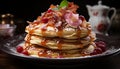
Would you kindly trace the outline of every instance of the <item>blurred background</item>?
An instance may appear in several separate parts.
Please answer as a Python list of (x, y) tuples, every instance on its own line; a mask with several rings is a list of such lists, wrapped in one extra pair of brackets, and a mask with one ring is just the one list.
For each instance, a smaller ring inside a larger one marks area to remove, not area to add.
[[(41, 13), (45, 11), (49, 8), (50, 4), (55, 4), (53, 5), (60, 4), (61, 0), (41, 0), (43, 1), (37, 0), (31, 0), (27, 1), (23, 0), (1, 0), (0, 3), (0, 15), (4, 14), (9, 13), (14, 15), (14, 18), (15, 24), (19, 26), (19, 27), (18, 29), (17, 27), (17, 33), (20, 33), (25, 31), (23, 30), (27, 24), (26, 21), (32, 21), (36, 19), (37, 17), (37, 16), (41, 15)], [(86, 20), (90, 19), (89, 18), (88, 13), (86, 6), (86, 5), (90, 5), (92, 6), (98, 4), (98, 0), (67, 0), (70, 1), (74, 1), (75, 4), (79, 5), (80, 8), (78, 9), (78, 13), (84, 16), (85, 16)], [(120, 9), (120, 4), (118, 0), (102, 0), (102, 4), (105, 5), (109, 6), (110, 7), (115, 7), (116, 9)], [(19, 31), (18, 30), (19, 29)]]

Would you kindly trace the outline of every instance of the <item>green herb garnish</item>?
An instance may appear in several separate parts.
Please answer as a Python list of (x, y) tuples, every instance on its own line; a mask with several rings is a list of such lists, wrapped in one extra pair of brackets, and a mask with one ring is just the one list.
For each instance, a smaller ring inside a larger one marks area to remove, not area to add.
[(68, 5), (68, 1), (67, 0), (63, 0), (60, 4), (58, 8), (60, 9), (61, 8), (67, 7)]

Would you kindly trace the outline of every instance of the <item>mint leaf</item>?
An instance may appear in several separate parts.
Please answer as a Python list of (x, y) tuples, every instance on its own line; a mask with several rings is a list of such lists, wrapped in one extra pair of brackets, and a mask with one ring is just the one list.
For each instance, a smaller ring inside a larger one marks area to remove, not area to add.
[(68, 1), (66, 0), (64, 0), (60, 3), (59, 8), (66, 7), (68, 6)]

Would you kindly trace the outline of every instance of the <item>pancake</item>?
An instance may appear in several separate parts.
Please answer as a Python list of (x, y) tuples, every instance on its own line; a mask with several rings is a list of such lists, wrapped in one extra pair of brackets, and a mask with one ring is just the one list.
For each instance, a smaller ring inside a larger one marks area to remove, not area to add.
[[(90, 31), (91, 31), (91, 27), (89, 23), (85, 21), (81, 24), (81, 25), (80, 29), (76, 28), (69, 27), (65, 27), (61, 29), (57, 28), (54, 26), (50, 26), (46, 24), (42, 23), (40, 23), (36, 26), (35, 27), (36, 23), (36, 22), (31, 23), (29, 26), (27, 26), (25, 31), (29, 34), (41, 36), (48, 37), (58, 37), (68, 39), (75, 39), (82, 38), (88, 35), (89, 35)], [(44, 28), (46, 29), (43, 29)]]
[(35, 45), (29, 44), (32, 46), (28, 46), (26, 45), (28, 44), (24, 45), (25, 50), (27, 50), (31, 57), (32, 56), (42, 57), (51, 58), (64, 58), (71, 57), (71, 58), (75, 57), (79, 57), (87, 55), (87, 56), (91, 54), (89, 53), (92, 53), (93, 52), (95, 48), (95, 44), (93, 43), (91, 43), (91, 44), (81, 49), (65, 50), (53, 50), (46, 48)]
[(82, 48), (87, 45), (94, 41), (95, 39), (95, 35), (94, 37), (91, 33), (91, 35), (84, 38), (79, 39), (75, 40), (64, 39), (56, 38), (51, 38), (41, 37), (33, 35), (27, 35), (25, 39), (25, 41), (32, 43), (30, 44), (34, 44), (40, 46), (41, 46), (52, 49), (65, 49), (63, 50), (69, 49), (73, 49)]

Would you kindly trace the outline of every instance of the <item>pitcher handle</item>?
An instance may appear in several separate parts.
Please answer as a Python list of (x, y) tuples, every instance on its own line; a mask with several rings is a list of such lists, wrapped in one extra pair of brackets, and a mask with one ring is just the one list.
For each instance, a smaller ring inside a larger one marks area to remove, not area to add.
[(111, 9), (110, 7), (110, 11), (113, 11), (113, 13), (110, 19), (111, 21), (113, 19), (116, 14), (116, 9), (112, 7)]

